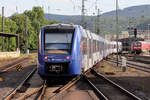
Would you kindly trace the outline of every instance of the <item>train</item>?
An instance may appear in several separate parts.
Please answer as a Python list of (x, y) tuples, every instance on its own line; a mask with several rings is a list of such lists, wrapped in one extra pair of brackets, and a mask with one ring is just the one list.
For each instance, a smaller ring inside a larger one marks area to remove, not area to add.
[[(38, 74), (44, 79), (56, 79), (60, 78), (73, 77), (79, 75), (83, 72), (84, 72), (100, 61), (104, 58), (113, 53), (117, 53), (117, 43), (116, 41), (112, 41), (106, 40), (98, 35), (86, 29), (79, 25), (67, 24), (51, 24), (53, 25), (42, 26), (40, 34), (39, 32), (38, 51)], [(119, 51), (121, 51), (122, 46), (121, 42), (118, 42)]]
[(141, 54), (139, 53), (146, 52), (150, 52), (150, 41), (134, 41), (136, 42), (132, 42), (131, 47), (131, 49), (132, 53)]

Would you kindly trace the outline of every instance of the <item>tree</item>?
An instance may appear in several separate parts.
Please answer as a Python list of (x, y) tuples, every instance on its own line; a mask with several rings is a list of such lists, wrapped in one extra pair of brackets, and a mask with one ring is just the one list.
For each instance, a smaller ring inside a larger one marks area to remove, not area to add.
[[(11, 16), (11, 19), (16, 22), (17, 25), (19, 26), (17, 32), (15, 33), (19, 34), (19, 39), (20, 37), (19, 41), (20, 39), (19, 43), (20, 41), (20, 49), (24, 51), (25, 51), (26, 47), (25, 42), (26, 44), (26, 40), (25, 27), (26, 15), (24, 14), (13, 14), (15, 15)], [(29, 35), (28, 39), (29, 41), (28, 48), (30, 48), (30, 45), (33, 44), (34, 44), (33, 39), (30, 39), (30, 35), (31, 37), (33, 33), (34, 35), (34, 30), (31, 24), (31, 22), (29, 18), (27, 16), (27, 22), (28, 30), (27, 28), (28, 32), (28, 37)], [(31, 43), (32, 40), (33, 43)]]
[[(17, 33), (18, 27), (14, 21), (8, 18), (5, 18), (5, 23), (4, 32), (9, 33), (14, 33), (15, 35), (16, 31)], [(5, 38), (5, 40), (4, 44), (2, 44), (2, 37), (0, 37), (0, 52), (2, 49), (2, 45), (6, 45), (5, 46), (5, 47), (4, 51), (8, 51), (8, 42), (10, 46), (10, 50), (12, 51), (16, 50), (16, 39), (14, 38), (10, 38), (10, 41), (8, 41), (8, 37)], [(0, 30), (3, 30), (1, 29), (2, 23), (1, 25), (2, 19), (0, 16)]]
[(27, 17), (28, 37), (28, 49), (37, 49), (38, 39), (38, 33), (39, 33), (42, 26), (49, 24), (58, 23), (58, 21), (49, 21), (45, 19), (45, 15), (43, 9), (40, 7), (33, 7), (33, 9), (31, 10), (27, 10), (22, 14), (15, 14), (10, 17), (10, 19), (14, 21), (14, 23), (15, 21), (18, 27), (18, 31), (17, 29), (16, 33), (19, 34), (20, 40), (20, 46), (21, 50), (25, 50), (26, 48), (25, 44), (26, 42), (25, 26), (25, 21)]

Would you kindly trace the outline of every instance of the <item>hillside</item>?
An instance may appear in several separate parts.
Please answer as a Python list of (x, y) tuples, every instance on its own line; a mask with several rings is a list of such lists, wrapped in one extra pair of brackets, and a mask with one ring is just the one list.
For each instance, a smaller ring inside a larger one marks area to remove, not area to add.
[[(135, 6), (126, 8), (121, 10), (121, 8), (118, 12), (120, 16), (126, 16), (127, 17), (132, 16), (133, 17), (146, 15), (144, 16), (150, 16), (149, 9), (150, 11), (150, 5), (141, 5), (139, 6)], [(111, 12), (107, 12), (101, 15), (104, 16), (115, 15), (115, 11), (109, 11)]]
[[(119, 29), (120, 31), (125, 30), (127, 30), (128, 26), (130, 21), (130, 25), (133, 27), (137, 26), (140, 29), (147, 29), (147, 23), (150, 23), (150, 5), (139, 5), (141, 6), (136, 6), (130, 7), (123, 9), (119, 10)], [(100, 17), (100, 29), (103, 35), (104, 34), (115, 34), (115, 25), (116, 21), (115, 16), (115, 11), (111, 11), (109, 12), (103, 13)], [(63, 23), (68, 23), (81, 24), (81, 16), (79, 15), (74, 15), (70, 16), (64, 15), (46, 14), (45, 13), (45, 18), (49, 20), (57, 20)], [(86, 16), (86, 18), (87, 28), (94, 32), (95, 30), (95, 23), (96, 17), (94, 16)]]

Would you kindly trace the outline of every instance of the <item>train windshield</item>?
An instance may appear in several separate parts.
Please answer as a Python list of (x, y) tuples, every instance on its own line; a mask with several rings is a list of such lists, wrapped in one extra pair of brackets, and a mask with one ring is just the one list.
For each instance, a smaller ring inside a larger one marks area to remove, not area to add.
[(48, 54), (67, 54), (71, 53), (72, 44), (73, 32), (74, 31), (69, 31), (65, 30), (61, 31), (63, 30), (59, 30), (55, 31), (49, 31), (45, 32), (45, 53)]
[(135, 44), (133, 45), (137, 46), (141, 46), (141, 43), (139, 42), (135, 42)]

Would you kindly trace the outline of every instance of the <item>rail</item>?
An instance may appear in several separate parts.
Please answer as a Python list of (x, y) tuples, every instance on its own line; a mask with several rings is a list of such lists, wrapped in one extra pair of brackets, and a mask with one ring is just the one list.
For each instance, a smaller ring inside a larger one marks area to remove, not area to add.
[(32, 79), (31, 78), (35, 72), (36, 72), (37, 68), (34, 68), (28, 75), (22, 83), (21, 81), (21, 84), (15, 88), (14, 87), (14, 91), (13, 89), (6, 97), (5, 96), (3, 100), (11, 100), (12, 98), (22, 86), (26, 83), (28, 83), (26, 82), (30, 80), (28, 79)]
[[(90, 84), (99, 95), (101, 100), (116, 100), (116, 98), (114, 96), (114, 92), (116, 92), (115, 96), (116, 95), (118, 97), (120, 97), (120, 100), (122, 99), (131, 100), (143, 100), (141, 99), (125, 89), (119, 85), (110, 80), (102, 75), (96, 72), (95, 70), (91, 69), (91, 70), (90, 74), (94, 75), (96, 79), (96, 80), (100, 80), (103, 84), (104, 82), (105, 87), (111, 88), (109, 90), (109, 93), (108, 91), (106, 96), (106, 93), (102, 93), (107, 90), (109, 89), (102, 88), (99, 87), (103, 87), (98, 85), (102, 84), (100, 82), (97, 86), (95, 82), (92, 82), (90, 78), (88, 77), (89, 73), (85, 75), (84, 76), (85, 80)], [(113, 91), (110, 93), (110, 92), (112, 89)], [(113, 95), (110, 94), (113, 93)], [(124, 94), (126, 95), (123, 95)]]
[[(131, 62), (127, 61), (127, 67), (130, 68), (134, 68), (138, 70), (144, 71), (145, 72), (150, 73), (150, 67), (147, 67), (136, 64), (134, 64), (130, 61)], [(117, 61), (116, 60), (109, 58), (106, 60), (116, 63)], [(121, 61), (117, 62), (121, 65), (122, 64)]]

